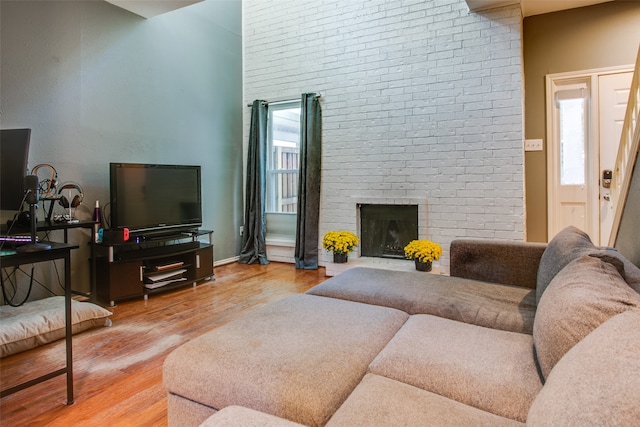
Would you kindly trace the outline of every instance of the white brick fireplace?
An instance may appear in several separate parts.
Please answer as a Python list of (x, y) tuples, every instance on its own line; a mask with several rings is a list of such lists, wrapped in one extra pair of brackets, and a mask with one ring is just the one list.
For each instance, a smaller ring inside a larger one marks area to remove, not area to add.
[[(418, 239), (427, 239), (427, 229), (428, 225), (427, 216), (428, 211), (427, 200), (423, 198), (373, 197), (353, 197), (351, 203), (353, 204), (356, 217), (356, 233), (362, 242), (361, 209), (362, 205), (409, 206), (416, 206), (418, 213), (417, 219), (418, 225)], [(361, 257), (362, 248), (361, 245), (350, 255), (350, 260), (349, 265), (334, 264), (330, 262), (326, 264), (327, 275), (332, 276), (355, 266), (361, 266), (377, 268), (401, 270), (413, 270), (414, 266), (412, 261), (386, 258)], [(437, 265), (434, 273), (440, 273), (439, 262)]]

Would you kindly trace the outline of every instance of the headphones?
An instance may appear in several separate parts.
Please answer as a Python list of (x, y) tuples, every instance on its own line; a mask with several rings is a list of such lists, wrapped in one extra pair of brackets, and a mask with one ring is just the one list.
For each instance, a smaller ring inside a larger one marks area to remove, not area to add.
[(50, 177), (39, 181), (39, 188), (40, 198), (54, 198), (55, 194), (55, 190), (57, 186), (58, 182), (57, 181), (58, 177), (56, 169), (52, 165), (48, 164), (40, 164), (35, 166), (32, 170), (31, 174), (37, 176), (38, 169), (45, 168), (49, 169), (50, 173)]
[[(57, 197), (59, 198), (59, 203), (65, 208), (75, 208), (79, 206), (82, 202), (84, 197), (83, 191), (80, 185), (74, 182), (66, 182), (61, 185), (58, 191)], [(66, 189), (72, 190), (75, 189), (79, 194), (75, 195), (71, 201), (71, 202), (62, 194), (62, 190)]]

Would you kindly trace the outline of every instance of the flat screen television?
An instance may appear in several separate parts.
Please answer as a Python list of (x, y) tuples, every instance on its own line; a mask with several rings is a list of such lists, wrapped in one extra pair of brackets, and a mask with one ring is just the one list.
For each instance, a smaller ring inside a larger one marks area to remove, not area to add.
[(131, 235), (169, 234), (199, 228), (202, 224), (201, 179), (201, 167), (192, 165), (137, 164), (131, 163), (110, 163), (110, 196), (111, 228), (128, 228)]
[(28, 157), (31, 129), (2, 129), (0, 132), (0, 209), (4, 210), (21, 211), (25, 190), (24, 185), (24, 179), (27, 172)]

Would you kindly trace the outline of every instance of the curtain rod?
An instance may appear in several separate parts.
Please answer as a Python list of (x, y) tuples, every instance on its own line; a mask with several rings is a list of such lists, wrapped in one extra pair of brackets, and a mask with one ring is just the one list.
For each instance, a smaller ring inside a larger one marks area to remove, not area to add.
[[(270, 104), (274, 104), (288, 102), (295, 100), (297, 98), (285, 98), (287, 99), (282, 99), (271, 101), (265, 101), (265, 103)], [(322, 94), (321, 93), (317, 93), (315, 97), (316, 99), (321, 98), (322, 98)], [(248, 107), (252, 107), (252, 103), (248, 103), (247, 106)]]

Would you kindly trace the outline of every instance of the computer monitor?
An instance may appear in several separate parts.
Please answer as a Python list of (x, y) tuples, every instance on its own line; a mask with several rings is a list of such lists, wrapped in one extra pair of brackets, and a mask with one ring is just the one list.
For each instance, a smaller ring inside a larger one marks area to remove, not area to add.
[(22, 207), (22, 202), (24, 195), (24, 178), (27, 173), (29, 148), (31, 129), (2, 129), (0, 132), (0, 209), (4, 210), (19, 211)]

